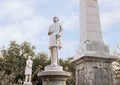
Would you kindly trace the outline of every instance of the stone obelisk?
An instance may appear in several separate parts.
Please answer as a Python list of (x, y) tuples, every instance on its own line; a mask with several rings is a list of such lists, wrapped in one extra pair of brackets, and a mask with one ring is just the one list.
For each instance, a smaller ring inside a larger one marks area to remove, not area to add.
[(100, 20), (98, 8), (98, 0), (80, 0), (80, 46), (72, 62), (76, 65), (76, 85), (115, 85), (115, 80), (112, 69), (111, 63), (117, 59), (118, 58), (110, 54), (108, 46), (104, 44), (102, 37), (101, 27), (100, 24)]
[(50, 55), (51, 59), (51, 64), (45, 67), (45, 70), (43, 72), (39, 72), (38, 75), (41, 79), (42, 81), (42, 85), (66, 85), (66, 80), (69, 78), (70, 74), (70, 73), (63, 71), (63, 67), (59, 65), (58, 58), (58, 50), (62, 48), (61, 43), (61, 38), (63, 30), (61, 24), (57, 22), (59, 22), (59, 21), (58, 17), (53, 17), (53, 22), (55, 22), (51, 25), (50, 25), (48, 34), (49, 36), (49, 46), (51, 57)]

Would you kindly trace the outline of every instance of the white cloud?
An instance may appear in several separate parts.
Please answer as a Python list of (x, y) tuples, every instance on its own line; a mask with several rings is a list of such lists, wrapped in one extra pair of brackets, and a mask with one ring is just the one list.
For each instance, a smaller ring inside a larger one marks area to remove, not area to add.
[(32, 15), (33, 15), (34, 11), (32, 7), (30, 7), (32, 6), (26, 3), (24, 2), (26, 1), (20, 0), (6, 0), (0, 3), (0, 20), (2, 18), (4, 18), (2, 19), (7, 18), (7, 20), (15, 21), (14, 20), (16, 21), (17, 19), (17, 21), (23, 19)]
[(68, 16), (62, 17), (63, 21), (61, 21), (63, 24), (64, 29), (67, 31), (73, 31), (78, 28), (80, 27), (78, 27), (79, 25), (79, 16), (77, 15), (70, 15), (72, 16)]
[[(100, 13), (101, 19), (102, 28), (106, 30), (108, 29), (115, 24), (119, 22), (120, 22), (120, 10), (119, 12), (120, 6), (120, 1), (118, 0), (99, 0), (100, 5), (99, 3), (100, 9), (100, 11), (101, 15)], [(113, 29), (112, 27), (111, 29)]]
[(32, 17), (29, 19), (22, 22), (23, 29), (27, 34), (31, 35), (29, 32), (33, 32), (32, 33), (32, 36), (41, 32), (48, 30), (48, 24), (49, 24), (47, 19), (43, 17), (35, 16), (33, 17)]
[[(1, 29), (0, 33), (0, 37), (3, 43), (6, 42), (8, 45), (7, 41), (8, 42), (11, 40), (15, 40), (21, 42), (25, 40), (29, 41), (32, 37), (34, 39), (36, 37), (38, 38), (39, 33), (42, 33), (44, 29), (45, 30), (49, 29), (48, 28), (47, 25), (48, 27), (48, 22), (47, 18), (39, 16), (38, 15), (34, 13), (35, 9), (33, 5), (35, 4), (35, 1), (33, 0), (25, 0), (27, 1), (21, 0), (3, 0), (5, 1), (1, 1), (0, 6), (0, 31)], [(4, 20), (5, 22), (3, 25)]]
[[(42, 5), (49, 2), (49, 0), (2, 0), (4, 1), (0, 1), (0, 38), (1, 40), (0, 45), (6, 45), (8, 44), (10, 40), (15, 40), (18, 42), (22, 42), (25, 40), (31, 43), (37, 47), (37, 51), (46, 50), (46, 48), (48, 52), (48, 34), (47, 36), (48, 27), (52, 22), (52, 20), (47, 16), (52, 17), (48, 15), (50, 14), (41, 15), (40, 13), (45, 12), (42, 14), (47, 13), (46, 11), (50, 9), (43, 8), (43, 10), (39, 10), (39, 8), (38, 4)], [(59, 2), (61, 2), (63, 1), (65, 6), (60, 6), (62, 11), (68, 10), (67, 13), (61, 12), (60, 10), (55, 12), (53, 11), (51, 11), (50, 15), (59, 14), (61, 15), (60, 20), (60, 21), (62, 24), (65, 31), (67, 32), (74, 33), (71, 35), (75, 35), (73, 34), (77, 32), (76, 31), (75, 29), (79, 28), (79, 10), (76, 10), (79, 5), (79, 0), (63, 0)], [(105, 29), (109, 28), (111, 26), (120, 21), (120, 12), (118, 8), (120, 7), (119, 2), (119, 0), (99, 0), (100, 2), (100, 7), (104, 6), (103, 8), (106, 9), (108, 9), (108, 11), (102, 11), (102, 9), (101, 10), (101, 16), (102, 28)], [(67, 39), (64, 39), (63, 44), (63, 50), (60, 52), (62, 57), (68, 57), (73, 54), (74, 54), (75, 49), (76, 49), (79, 42), (78, 38), (78, 41), (73, 41), (66, 33)], [(48, 5), (51, 6), (51, 5), (52, 4)], [(112, 28), (110, 29), (115, 29), (113, 28)], [(37, 3), (37, 7), (36, 5)], [(77, 4), (78, 6), (76, 6)], [(49, 8), (48, 6), (47, 8)], [(40, 9), (42, 9), (41, 7)], [(79, 36), (77, 37), (79, 38)], [(57, 10), (57, 7), (56, 8)], [(65, 10), (64, 8), (65, 7)]]
[(76, 40), (72, 41), (71, 40), (68, 40), (64, 41), (62, 45), (63, 45), (63, 47), (60, 51), (59, 53), (60, 55), (59, 56), (65, 59), (68, 57), (72, 57), (75, 53), (76, 48), (77, 50), (78, 42), (80, 41)]
[[(0, 27), (2, 30), (1, 32), (0, 30), (0, 35), (3, 41), (4, 40), (6, 39), (10, 41), (11, 40), (21, 41), (28, 40), (28, 39), (31, 40), (31, 38), (37, 37), (38, 39), (38, 35), (41, 35), (40, 38), (42, 35), (40, 34), (45, 31), (45, 33), (47, 29), (48, 31), (48, 27), (46, 26), (48, 26), (47, 19), (39, 17), (35, 17), (37, 16), (33, 17), (30, 19), (24, 21), (20, 23), (9, 24), (6, 26), (1, 27), (3, 26)], [(3, 29), (1, 28), (5, 28)]]
[(118, 11), (112, 11), (114, 12), (110, 12), (102, 14), (101, 17), (102, 28), (107, 29), (114, 25), (115, 24), (119, 22), (120, 22), (120, 12)]

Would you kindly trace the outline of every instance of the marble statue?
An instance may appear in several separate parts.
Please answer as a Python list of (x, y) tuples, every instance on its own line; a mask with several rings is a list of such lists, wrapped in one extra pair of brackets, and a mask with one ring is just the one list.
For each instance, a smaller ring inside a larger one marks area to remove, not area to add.
[(61, 42), (61, 38), (63, 33), (63, 29), (60, 23), (59, 22), (59, 18), (57, 17), (53, 17), (53, 22), (54, 22), (51, 26), (50, 24), (48, 33), (49, 37), (49, 47), (51, 60), (51, 64), (46, 66), (45, 65), (44, 71), (40, 71), (38, 74), (39, 78), (41, 78), (42, 82), (43, 85), (66, 85), (66, 80), (69, 78), (70, 74), (69, 72), (64, 71), (62, 66), (59, 65), (58, 56), (58, 52), (62, 47)]
[(53, 24), (49, 26), (49, 33), (48, 31), (49, 39), (49, 47), (51, 55), (51, 64), (56, 65), (58, 65), (58, 50), (62, 48), (61, 43), (61, 37), (63, 33), (63, 29), (60, 23), (59, 22), (59, 18), (57, 17), (53, 17), (53, 21), (54, 23)]
[(25, 73), (25, 80), (24, 85), (31, 85), (32, 84), (31, 81), (32, 71), (32, 67), (33, 61), (31, 60), (31, 56), (29, 56), (26, 62)]

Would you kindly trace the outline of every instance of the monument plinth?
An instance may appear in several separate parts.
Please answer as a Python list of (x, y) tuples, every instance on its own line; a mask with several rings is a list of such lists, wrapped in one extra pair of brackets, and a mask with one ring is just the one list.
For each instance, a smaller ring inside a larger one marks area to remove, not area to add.
[(80, 46), (73, 60), (72, 61), (76, 66), (76, 85), (115, 85), (115, 80), (112, 69), (111, 63), (116, 60), (118, 58), (110, 54), (109, 50), (109, 46), (105, 45), (102, 38), (102, 34), (100, 24), (99, 14), (98, 9), (98, 0), (80, 0)]
[(62, 26), (58, 23), (59, 19), (57, 17), (53, 17), (54, 24), (50, 25), (48, 34), (49, 36), (49, 46), (51, 57), (50, 55), (51, 59), (51, 64), (45, 67), (45, 70), (43, 72), (39, 72), (38, 75), (41, 79), (42, 80), (42, 84), (45, 85), (66, 85), (66, 81), (70, 75), (70, 73), (63, 71), (63, 67), (59, 65), (58, 58), (58, 50), (62, 48), (61, 43), (61, 38), (63, 30)]

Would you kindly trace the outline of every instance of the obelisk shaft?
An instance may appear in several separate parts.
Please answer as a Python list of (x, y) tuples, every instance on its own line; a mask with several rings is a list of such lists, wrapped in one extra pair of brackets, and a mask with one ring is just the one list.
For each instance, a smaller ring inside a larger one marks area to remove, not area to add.
[(98, 4), (97, 0), (80, 0), (80, 42), (83, 43), (84, 43), (89, 40), (92, 41), (103, 42), (102, 37), (101, 29), (100, 24), (99, 14), (98, 9)]

